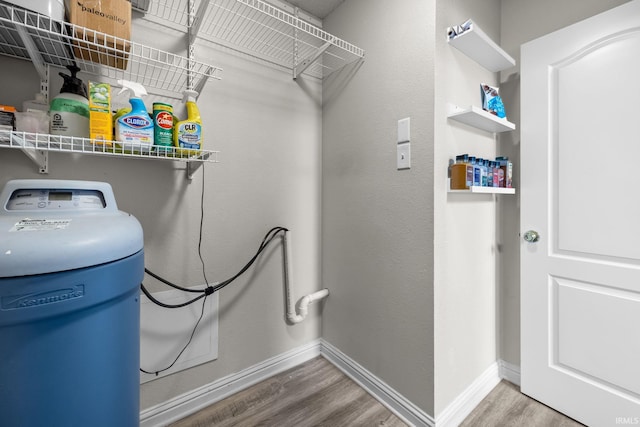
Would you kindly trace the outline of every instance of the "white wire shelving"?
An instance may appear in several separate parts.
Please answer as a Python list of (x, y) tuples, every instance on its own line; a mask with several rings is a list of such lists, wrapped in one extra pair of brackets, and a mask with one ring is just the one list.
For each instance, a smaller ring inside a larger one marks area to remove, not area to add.
[(0, 130), (0, 147), (13, 148), (21, 150), (38, 166), (40, 173), (48, 173), (48, 152), (80, 153), (85, 154), (126, 158), (155, 159), (185, 162), (187, 166), (187, 176), (190, 180), (193, 175), (204, 162), (218, 163), (218, 151), (181, 149), (174, 147), (151, 147), (147, 145), (128, 143), (124, 146), (116, 141), (99, 141), (86, 138), (61, 136), (45, 134)]
[[(317, 78), (323, 78), (346, 65), (362, 59), (365, 54), (364, 50), (324, 31), (292, 13), (261, 0), (200, 0), (193, 2), (191, 11), (192, 23), (190, 30), (192, 40), (213, 43), (275, 64), (290, 69), (294, 79), (304, 73)], [(188, 7), (183, 7), (185, 0), (134, 0), (133, 5), (153, 16), (181, 25), (188, 25), (190, 12)]]
[(136, 81), (146, 87), (160, 90), (170, 96), (181, 99), (183, 91), (189, 87), (201, 87), (210, 78), (221, 79), (221, 68), (207, 64), (127, 40), (75, 25), (54, 20), (42, 15), (0, 2), (0, 53), (9, 56), (32, 60), (43, 81), (48, 79), (48, 65), (63, 67), (75, 61), (82, 71), (101, 77), (103, 81), (114, 83), (120, 79)]

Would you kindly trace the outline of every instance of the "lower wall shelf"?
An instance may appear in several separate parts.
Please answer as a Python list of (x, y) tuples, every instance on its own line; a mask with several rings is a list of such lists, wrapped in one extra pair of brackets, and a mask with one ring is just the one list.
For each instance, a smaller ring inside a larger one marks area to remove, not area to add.
[(478, 107), (472, 106), (465, 108), (461, 108), (450, 103), (448, 118), (485, 131), (490, 132), (497, 133), (510, 131), (516, 129), (516, 125), (504, 119), (500, 118)]
[(488, 194), (513, 194), (517, 193), (515, 188), (491, 187), (487, 187), (473, 186), (468, 189), (464, 189), (460, 190), (456, 189), (448, 189), (448, 193), (467, 193)]
[(110, 156), (113, 157), (179, 161), (187, 163), (187, 177), (191, 179), (196, 170), (205, 162), (218, 163), (217, 157), (218, 151), (198, 150), (190, 150), (171, 147), (163, 147), (159, 149), (153, 146), (151, 150), (147, 146), (141, 146), (139, 150), (125, 150), (115, 142), (109, 146), (87, 138), (58, 136), (54, 135), (0, 130), (0, 147), (15, 148), (19, 149), (33, 161), (39, 168), (39, 173), (48, 173), (48, 151)]

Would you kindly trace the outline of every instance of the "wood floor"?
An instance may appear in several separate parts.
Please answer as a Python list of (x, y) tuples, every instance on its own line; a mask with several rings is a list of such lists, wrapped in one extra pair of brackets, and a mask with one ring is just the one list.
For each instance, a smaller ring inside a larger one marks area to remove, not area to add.
[[(286, 371), (216, 403), (190, 416), (171, 425), (171, 427), (226, 427), (230, 426), (247, 427), (321, 427), (373, 426), (384, 427), (403, 427), (407, 425), (324, 358), (319, 357)], [(582, 425), (520, 393), (518, 387), (503, 380), (474, 410), (462, 423), (460, 427), (578, 427)]]
[(501, 381), (459, 426), (462, 427), (582, 427), (583, 425), (521, 393), (519, 387), (506, 381)]
[(318, 357), (275, 376), (214, 404), (170, 426), (173, 427), (200, 427), (209, 426), (224, 427), (231, 426), (254, 427), (300, 427), (323, 426), (327, 427), (358, 426), (405, 427), (404, 423), (354, 382), (322, 357)]

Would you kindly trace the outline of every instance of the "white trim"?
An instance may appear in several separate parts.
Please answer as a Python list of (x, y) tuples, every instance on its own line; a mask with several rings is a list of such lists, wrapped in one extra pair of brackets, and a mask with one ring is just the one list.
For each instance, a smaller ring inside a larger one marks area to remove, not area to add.
[(514, 384), (521, 387), (521, 373), (520, 366), (515, 365), (500, 359), (498, 362), (500, 374), (501, 378)]
[(321, 354), (324, 357), (373, 396), (377, 400), (405, 422), (410, 425), (418, 427), (435, 427), (434, 419), (411, 402), (345, 354), (321, 338), (321, 344), (320, 348)]
[(501, 380), (499, 374), (498, 363), (494, 362), (484, 372), (436, 417), (436, 421), (437, 427), (454, 427), (459, 425), (473, 410), (491, 391)]
[(196, 412), (201, 409), (277, 374), (312, 359), (320, 354), (320, 340), (315, 340), (308, 344), (271, 358), (237, 373), (232, 374), (154, 406), (141, 411), (140, 418), (140, 427), (155, 427), (165, 426)]
[(502, 379), (520, 386), (520, 368), (503, 360), (494, 363), (445, 409), (436, 420), (341, 351), (323, 339), (319, 339), (307, 344), (266, 360), (253, 366), (210, 383), (142, 411), (140, 415), (140, 427), (161, 427), (177, 421), (227, 397), (275, 375), (321, 355), (367, 391), (378, 401), (409, 425), (419, 427), (445, 427), (456, 426), (464, 420), (471, 412)]

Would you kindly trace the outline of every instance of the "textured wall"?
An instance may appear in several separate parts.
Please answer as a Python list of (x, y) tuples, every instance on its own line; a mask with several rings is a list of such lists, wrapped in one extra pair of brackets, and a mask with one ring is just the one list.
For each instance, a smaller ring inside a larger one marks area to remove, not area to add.
[[(325, 28), (367, 50), (365, 61), (348, 82), (348, 70), (326, 82), (323, 89), (325, 104), (323, 111), (323, 237), (322, 266), (323, 284), (332, 290), (323, 315), (323, 337), (428, 413), (433, 414), (433, 157), (433, 47), (434, 1), (404, 0), (391, 3), (383, 0), (349, 0), (336, 9), (325, 21)], [(397, 120), (411, 117), (412, 169), (396, 171)]]
[[(197, 56), (202, 61), (224, 67), (223, 80), (208, 82), (199, 100), (205, 131), (205, 148), (221, 150), (220, 163), (205, 165), (203, 254), (209, 281), (219, 281), (234, 275), (254, 253), (267, 230), (276, 224), (291, 228), (294, 260), (293, 291), (297, 298), (320, 287), (321, 117), (321, 81), (304, 77), (299, 84), (291, 80), (291, 72), (198, 45)], [(119, 208), (136, 216), (144, 227), (146, 264), (151, 270), (179, 283), (194, 285), (203, 283), (202, 270), (197, 255), (198, 231), (203, 173), (200, 169), (191, 183), (187, 182), (184, 163), (95, 157), (52, 153), (50, 157), (50, 178), (106, 181), (112, 184)], [(275, 245), (237, 283), (222, 290), (220, 295), (219, 356), (218, 360), (142, 385), (141, 410), (304, 344), (320, 336), (319, 305), (313, 306), (306, 321), (296, 326), (286, 325), (280, 249)], [(30, 63), (0, 57), (2, 80), (2, 103), (20, 104), (39, 90), (39, 80)], [(18, 150), (0, 149), (0, 185), (10, 178), (41, 178), (33, 164)], [(134, 37), (160, 49), (178, 51), (177, 46), (185, 40), (179, 33), (150, 24), (134, 23)], [(154, 290), (165, 290), (162, 286), (149, 279), (144, 281)], [(61, 86), (58, 78), (51, 85), (52, 94), (57, 94)], [(22, 76), (14, 85), (16, 75)]]
[[(478, 2), (471, 0), (438, 1), (436, 29), (435, 130), (434, 205), (435, 221), (435, 418), (496, 360), (496, 293), (495, 280), (496, 250), (496, 204), (503, 196), (446, 193), (448, 160), (463, 152), (493, 160), (497, 154), (494, 135), (447, 119), (448, 103), (464, 107), (471, 105), (480, 106), (480, 83), (497, 84), (497, 75), (487, 70), (446, 42), (446, 30), (448, 26), (459, 24), (470, 18), (493, 40), (499, 40), (500, 4), (498, 0)], [(511, 110), (507, 104), (506, 108), (508, 117)]]

